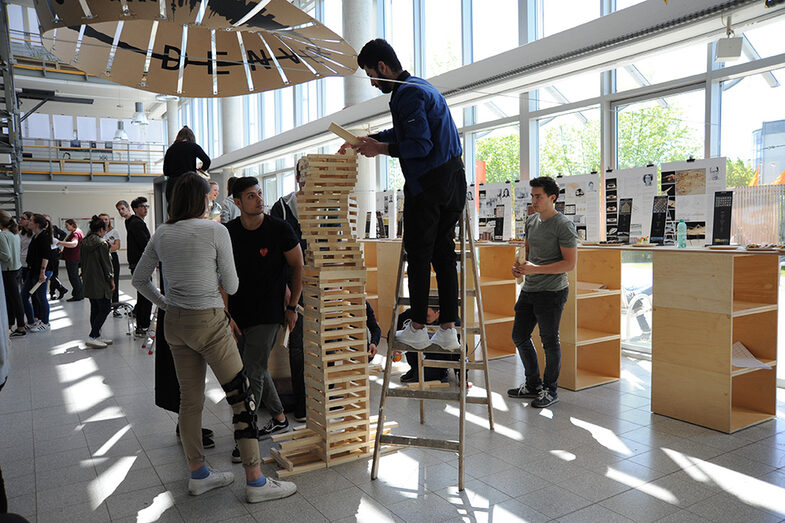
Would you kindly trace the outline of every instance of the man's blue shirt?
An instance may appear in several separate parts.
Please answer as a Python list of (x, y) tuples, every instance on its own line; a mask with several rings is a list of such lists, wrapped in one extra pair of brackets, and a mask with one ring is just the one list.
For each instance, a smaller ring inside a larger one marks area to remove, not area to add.
[(370, 136), (378, 140), (389, 144), (389, 155), (399, 158), (408, 191), (414, 196), (422, 192), (422, 177), (435, 168), (462, 154), (460, 138), (445, 99), (437, 89), (428, 82), (418, 77), (411, 76), (405, 71), (396, 79), (406, 83), (395, 84), (389, 104), (393, 122), (393, 127)]

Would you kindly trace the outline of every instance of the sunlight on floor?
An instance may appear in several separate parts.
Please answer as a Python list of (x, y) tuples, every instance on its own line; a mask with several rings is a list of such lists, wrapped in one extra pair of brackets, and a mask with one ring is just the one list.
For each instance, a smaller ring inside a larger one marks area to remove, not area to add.
[(85, 358), (69, 363), (59, 364), (56, 366), (56, 370), (60, 383), (64, 384), (78, 380), (83, 378), (98, 371), (98, 367), (93, 359), (94, 358)]
[(102, 402), (111, 398), (113, 394), (110, 388), (105, 384), (103, 376), (90, 376), (63, 389), (63, 394), (66, 404), (66, 408), (69, 413), (78, 413), (85, 412), (97, 406)]
[(644, 493), (663, 501), (673, 504), (679, 503), (675, 495), (666, 489), (652, 484), (613, 468), (609, 467), (605, 477), (629, 486)]
[(553, 449), (548, 452), (553, 455), (562, 460), (567, 461), (573, 461), (578, 458), (576, 455), (570, 452), (563, 450)]
[(97, 477), (91, 481), (88, 486), (88, 490), (92, 510), (96, 510), (104, 501), (108, 497), (116, 490), (125, 478), (136, 460), (136, 456), (126, 456), (120, 458)]
[(105, 455), (131, 428), (130, 423), (119, 430), (102, 445), (94, 454), (95, 457), (99, 457)]
[(614, 452), (627, 456), (631, 456), (632, 452), (622, 440), (611, 430), (594, 424), (571, 417), (570, 420), (572, 424), (588, 431), (596, 441), (604, 447)]
[[(519, 431), (512, 429), (501, 424), (497, 420), (494, 423), (494, 431), (501, 435), (517, 441), (523, 441), (524, 437)], [(484, 428), (489, 428), (489, 423), (487, 418), (471, 413), (467, 411), (465, 417), (466, 421), (468, 422)], [(445, 412), (458, 418), (460, 415), (460, 408), (449, 405), (446, 405), (444, 411)]]
[(684, 470), (695, 480), (705, 483), (711, 482), (718, 486), (728, 493), (738, 498), (741, 502), (783, 515), (785, 515), (785, 489), (750, 476), (707, 461), (685, 455), (671, 449), (664, 448), (665, 453), (679, 464), (683, 463), (693, 465)]
[(168, 491), (156, 496), (150, 506), (137, 512), (137, 523), (145, 523), (158, 521), (167, 509), (174, 507), (174, 496)]

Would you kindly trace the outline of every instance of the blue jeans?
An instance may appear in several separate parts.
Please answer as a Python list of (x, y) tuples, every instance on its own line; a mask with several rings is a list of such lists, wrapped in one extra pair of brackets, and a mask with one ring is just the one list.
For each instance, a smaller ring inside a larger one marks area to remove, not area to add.
[(49, 278), (52, 276), (52, 272), (47, 270), (45, 273), (46, 279), (31, 296), (30, 291), (38, 281), (39, 273), (34, 274), (29, 271), (22, 287), (22, 300), (29, 325), (35, 322), (36, 317), (45, 324), (49, 324), (49, 314), (50, 310), (46, 295)]
[[(559, 327), (563, 309), (567, 299), (569, 288), (558, 291), (521, 292), (515, 306), (515, 317), (513, 326), (512, 337), (524, 367), (527, 389), (534, 390), (543, 387), (555, 395), (560, 371), (561, 350), (559, 336)], [(545, 370), (541, 379), (536, 352), (531, 337), (535, 325), (539, 325), (539, 330), (545, 356)]]
[(83, 285), (81, 277), (79, 273), (80, 261), (78, 260), (65, 260), (66, 267), (69, 280), (72, 286), (72, 299), (81, 300), (84, 298), (83, 291)]

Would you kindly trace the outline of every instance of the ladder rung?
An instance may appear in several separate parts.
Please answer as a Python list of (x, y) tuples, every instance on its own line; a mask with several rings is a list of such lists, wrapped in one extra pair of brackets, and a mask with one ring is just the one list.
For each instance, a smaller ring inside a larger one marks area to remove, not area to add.
[[(460, 361), (446, 361), (440, 360), (424, 359), (423, 364), (424, 367), (436, 368), (453, 369), (460, 369)], [(484, 369), (484, 365), (483, 362), (466, 362), (466, 369), (471, 370), (477, 370)]]
[(458, 441), (450, 440), (443, 440), (428, 438), (423, 438), (406, 436), (388, 435), (381, 435), (380, 440), (381, 444), (392, 444), (404, 446), (414, 446), (431, 448), (441, 450), (448, 450), (458, 452), (460, 451), (460, 444)]
[(443, 391), (423, 390), (399, 388), (392, 389), (391, 387), (386, 394), (390, 397), (398, 397), (414, 399), (451, 401), (460, 401), (460, 392)]
[[(414, 352), (427, 352), (447, 354), (454, 354), (458, 355), (461, 354), (461, 351), (444, 350), (441, 346), (434, 344), (430, 345), (424, 349), (416, 349), (410, 346), (395, 340), (392, 344), (392, 350), (407, 352), (405, 351)], [(467, 331), (469, 330), (467, 327)]]

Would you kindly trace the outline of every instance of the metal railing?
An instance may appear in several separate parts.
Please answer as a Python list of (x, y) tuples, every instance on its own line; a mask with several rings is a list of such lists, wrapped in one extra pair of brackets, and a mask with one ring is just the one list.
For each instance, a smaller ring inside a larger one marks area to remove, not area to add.
[(47, 140), (25, 138), (23, 142), (22, 176), (47, 175), (53, 178), (63, 176), (116, 177), (154, 177), (162, 174), (163, 160), (166, 148), (165, 144), (147, 144), (141, 143), (68, 140)]

